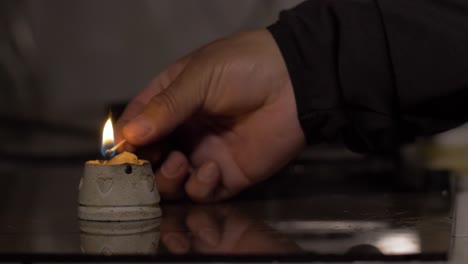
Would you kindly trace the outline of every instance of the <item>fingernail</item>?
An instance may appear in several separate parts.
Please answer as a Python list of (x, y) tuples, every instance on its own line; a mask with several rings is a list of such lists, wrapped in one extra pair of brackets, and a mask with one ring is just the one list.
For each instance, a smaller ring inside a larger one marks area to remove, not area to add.
[(171, 233), (164, 236), (163, 241), (167, 248), (173, 251), (181, 253), (188, 250), (188, 244), (185, 242), (188, 242), (179, 235), (174, 233)]
[(168, 160), (162, 164), (161, 169), (162, 174), (167, 178), (173, 178), (178, 176), (177, 174), (179, 170), (180, 170), (184, 163), (184, 159), (178, 155), (174, 155), (176, 156), (170, 156)]
[(134, 119), (128, 123), (125, 127), (125, 128), (131, 135), (134, 139), (139, 140), (143, 140), (146, 138), (153, 128), (153, 124), (146, 118), (139, 116)]
[(220, 237), (219, 234), (215, 231), (211, 229), (201, 229), (198, 233), (199, 236), (201, 240), (202, 240), (206, 243), (212, 246), (214, 246), (218, 245)]
[(213, 163), (209, 163), (201, 168), (199, 172), (197, 174), (198, 179), (202, 182), (209, 183), (213, 182), (216, 178), (217, 177), (216, 172), (216, 165)]

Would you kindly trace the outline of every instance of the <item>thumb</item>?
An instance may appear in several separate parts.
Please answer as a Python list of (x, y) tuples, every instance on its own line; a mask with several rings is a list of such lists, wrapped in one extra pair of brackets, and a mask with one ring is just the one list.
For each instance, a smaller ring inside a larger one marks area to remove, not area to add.
[(149, 143), (160, 139), (169, 134), (190, 117), (199, 109), (202, 104), (201, 94), (195, 80), (187, 81), (186, 75), (182, 74), (167, 88), (160, 93), (154, 96), (146, 105), (141, 113), (124, 126), (123, 131), (123, 136), (132, 144), (138, 146), (145, 145)]

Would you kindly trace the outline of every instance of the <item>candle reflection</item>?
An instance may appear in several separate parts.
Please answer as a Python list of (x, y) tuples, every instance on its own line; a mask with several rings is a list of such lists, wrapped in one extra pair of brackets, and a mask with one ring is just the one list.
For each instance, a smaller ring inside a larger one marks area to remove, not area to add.
[(160, 219), (125, 222), (99, 222), (81, 221), (80, 226), (83, 252), (87, 254), (98, 254), (102, 255), (117, 254), (137, 254), (180, 255), (191, 254), (214, 255), (300, 255), (308, 253), (321, 254), (364, 256), (396, 255), (417, 254), (421, 253), (421, 243), (419, 234), (414, 230), (392, 227), (389, 223), (382, 221), (335, 221), (331, 220), (287, 221), (266, 221), (254, 217), (234, 206), (218, 205), (167, 205), (162, 208), (166, 214)]
[(92, 255), (152, 255), (157, 253), (160, 236), (159, 227), (160, 223), (160, 219), (151, 219), (149, 220), (121, 222), (109, 222), (89, 221), (81, 220), (79, 221), (81, 248), (82, 253)]

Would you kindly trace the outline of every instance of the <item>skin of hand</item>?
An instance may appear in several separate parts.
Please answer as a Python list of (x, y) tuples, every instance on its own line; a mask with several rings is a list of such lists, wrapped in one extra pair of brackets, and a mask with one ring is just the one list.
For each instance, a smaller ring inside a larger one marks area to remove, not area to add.
[(299, 123), (293, 89), (283, 58), (271, 34), (266, 30), (257, 30), (237, 34), (211, 43), (195, 51), (176, 62), (161, 73), (129, 103), (117, 124), (116, 139), (126, 138), (128, 142), (126, 149), (132, 151), (142, 149), (156, 160), (160, 158), (160, 146), (170, 141), (169, 147), (171, 151), (156, 173), (156, 184), (163, 199), (175, 199), (187, 195), (193, 200), (200, 202), (212, 202), (229, 198), (249, 186), (267, 178), (283, 167), (305, 147), (305, 138)]
[(175, 206), (168, 205), (163, 208), (165, 214), (160, 225), (161, 241), (165, 248), (169, 253), (179, 255), (192, 253), (241, 255), (246, 254), (295, 254), (304, 253), (300, 247), (284, 235), (270, 227), (261, 221), (249, 216), (237, 208), (225, 205), (217, 205), (208, 207), (203, 205), (188, 206), (184, 208), (179, 205)]

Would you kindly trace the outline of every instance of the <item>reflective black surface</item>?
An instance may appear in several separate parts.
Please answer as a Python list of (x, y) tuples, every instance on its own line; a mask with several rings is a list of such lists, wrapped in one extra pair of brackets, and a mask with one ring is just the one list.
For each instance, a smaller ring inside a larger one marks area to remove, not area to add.
[(348, 163), (315, 164), (311, 167), (298, 164), (282, 174), (228, 202), (208, 205), (198, 205), (185, 201), (178, 203), (166, 203), (162, 204), (163, 218), (138, 222), (102, 223), (79, 221), (76, 216), (77, 187), (82, 170), (82, 164), (75, 163), (55, 164), (0, 164), (0, 256), (4, 259), (29, 261), (40, 260), (114, 260), (195, 261), (258, 260), (303, 261), (344, 261), (374, 259), (384, 260), (433, 259), (446, 259), (450, 250), (453, 198), (449, 188), (448, 174), (430, 172), (410, 173), (382, 164), (373, 169), (352, 169), (359, 161)]

